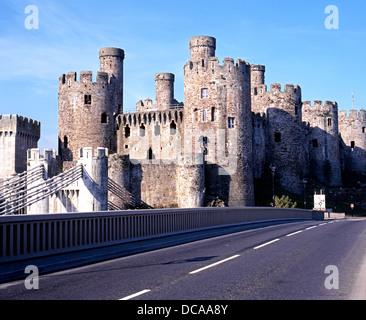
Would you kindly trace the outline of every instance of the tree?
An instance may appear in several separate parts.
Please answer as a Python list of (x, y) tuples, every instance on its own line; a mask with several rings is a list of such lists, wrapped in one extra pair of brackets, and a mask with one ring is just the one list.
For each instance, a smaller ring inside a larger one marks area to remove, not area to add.
[(275, 204), (271, 203), (271, 206), (277, 207), (288, 208), (295, 208), (297, 205), (297, 203), (292, 201), (288, 196), (282, 195), (282, 196), (280, 199), (277, 195), (275, 198)]

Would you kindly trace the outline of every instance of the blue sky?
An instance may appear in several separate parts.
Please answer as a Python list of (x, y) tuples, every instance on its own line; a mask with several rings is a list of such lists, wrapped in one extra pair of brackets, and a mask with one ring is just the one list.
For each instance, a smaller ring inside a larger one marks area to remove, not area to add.
[[(346, 1), (320, 0), (297, 1), (281, 0), (274, 1), (220, 0), (203, 1), (141, 0), (98, 1), (94, 0), (0, 0), (0, 114), (19, 114), (42, 122), (42, 137), (38, 147), (57, 149), (58, 105), (58, 80), (61, 74), (71, 71), (93, 71), (94, 79), (99, 67), (99, 47), (119, 47), (125, 50), (124, 73), (124, 110), (133, 111), (138, 100), (148, 98), (155, 99), (154, 73), (171, 72), (175, 74), (175, 94), (177, 100), (183, 101), (183, 66), (189, 58), (189, 38), (198, 35), (214, 36), (217, 41), (216, 55), (221, 62), (226, 57), (246, 60), (252, 64), (266, 64), (266, 84), (279, 83), (283, 86), (287, 83), (298, 84), (302, 89), (303, 101), (325, 100), (338, 101), (339, 109), (349, 110), (351, 106), (351, 93), (354, 92), (355, 109), (366, 108), (365, 62), (366, 52), (366, 0), (350, 0)], [(27, 30), (24, 24), (27, 15), (24, 11), (27, 5), (36, 5), (39, 10), (39, 29)], [(328, 15), (324, 9), (329, 5), (337, 5), (339, 12), (339, 30), (326, 29), (324, 23)]]

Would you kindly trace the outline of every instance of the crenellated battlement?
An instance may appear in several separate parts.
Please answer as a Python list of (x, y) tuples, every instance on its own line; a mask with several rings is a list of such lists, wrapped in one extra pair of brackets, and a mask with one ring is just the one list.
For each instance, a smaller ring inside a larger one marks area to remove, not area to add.
[(271, 93), (275, 96), (279, 96), (287, 94), (294, 95), (294, 94), (298, 95), (299, 93), (301, 96), (301, 87), (298, 85), (289, 84), (285, 84), (283, 92), (281, 88), (282, 88), (281, 84), (277, 83), (273, 83), (270, 85), (270, 89), (268, 92), (267, 85), (264, 84), (254, 87), (254, 95), (262, 95)]
[(17, 123), (17, 124), (25, 126), (29, 125), (34, 126), (40, 126), (40, 122), (36, 120), (35, 120), (25, 117), (15, 114), (11, 115), (0, 115), (0, 123), (2, 127), (8, 123), (16, 121)]
[(197, 72), (201, 70), (204, 71), (210, 71), (214, 74), (218, 74), (223, 73), (230, 72), (234, 70), (238, 70), (242, 71), (245, 68), (250, 68), (250, 64), (242, 59), (237, 59), (236, 61), (232, 58), (228, 57), (224, 58), (221, 65), (218, 57), (208, 57), (206, 61), (188, 61), (184, 67), (185, 74), (191, 72)]
[(103, 72), (99, 71), (97, 72), (96, 81), (93, 81), (93, 75), (92, 71), (81, 71), (80, 74), (80, 78), (81, 79), (77, 80), (77, 72), (69, 72), (65, 74), (62, 74), (59, 79), (59, 84), (61, 89), (64, 88), (71, 87), (76, 85), (78, 86), (83, 85), (92, 84), (100, 86), (104, 86), (111, 83), (111, 79), (108, 74), (107, 72)]
[(0, 132), (10, 132), (29, 135), (33, 137), (37, 140), (40, 138), (40, 126), (41, 126), (40, 122), (32, 119), (15, 114), (13, 115), (0, 115)]
[(124, 126), (129, 125), (130, 127), (135, 126), (139, 126), (142, 124), (147, 125), (156, 123), (156, 121), (163, 124), (170, 123), (173, 121), (177, 124), (182, 124), (183, 120), (183, 110), (156, 110), (154, 111), (146, 111), (119, 115), (121, 123)]
[(311, 101), (304, 101), (303, 104), (303, 112), (307, 112), (319, 114), (320, 113), (325, 114), (325, 113), (337, 115), (338, 111), (338, 106), (337, 102), (327, 101), (323, 102), (322, 100), (314, 100), (313, 105)]
[(341, 121), (354, 120), (358, 120), (364, 122), (366, 122), (366, 110), (362, 109), (358, 110), (352, 109), (350, 111), (349, 109), (349, 114), (347, 116), (347, 112), (348, 111), (344, 110), (339, 111), (339, 120)]

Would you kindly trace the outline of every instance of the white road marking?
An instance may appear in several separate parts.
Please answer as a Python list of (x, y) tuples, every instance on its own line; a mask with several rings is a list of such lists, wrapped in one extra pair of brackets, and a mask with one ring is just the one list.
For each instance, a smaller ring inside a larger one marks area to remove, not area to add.
[(309, 230), (317, 227), (318, 226), (312, 226), (307, 228), (304, 230)]
[(321, 223), (323, 224), (319, 224), (318, 226), (322, 226), (328, 223)]
[(278, 237), (277, 239), (275, 239), (266, 243), (263, 244), (253, 248), (255, 249), (253, 250), (258, 249), (262, 247), (266, 246), (280, 240)]
[(240, 256), (241, 255), (236, 255), (231, 257), (230, 257), (226, 259), (222, 260), (207, 266), (196, 270), (189, 273), (190, 274), (194, 274), (202, 271), (215, 266), (228, 261), (236, 258)]
[(130, 295), (120, 299), (118, 300), (129, 300), (136, 297), (144, 294), (151, 291), (152, 290), (145, 289), (147, 290), (143, 290), (134, 294)]
[(291, 234), (286, 235), (286, 237), (290, 237), (291, 236), (302, 232), (302, 230), (299, 230), (299, 231), (291, 233)]

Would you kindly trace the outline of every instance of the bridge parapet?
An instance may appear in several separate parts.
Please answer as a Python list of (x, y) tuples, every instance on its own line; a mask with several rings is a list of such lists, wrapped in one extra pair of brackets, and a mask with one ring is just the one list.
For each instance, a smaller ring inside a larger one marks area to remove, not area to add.
[(298, 209), (247, 207), (220, 208), (168, 209), (159, 209), (132, 211), (80, 213), (69, 214), (52, 214), (13, 216), (0, 216), (0, 263), (50, 255), (54, 254), (118, 244), (176, 234), (253, 222), (295, 219), (313, 219), (313, 211)]

